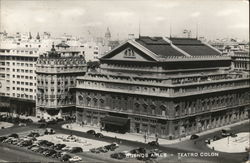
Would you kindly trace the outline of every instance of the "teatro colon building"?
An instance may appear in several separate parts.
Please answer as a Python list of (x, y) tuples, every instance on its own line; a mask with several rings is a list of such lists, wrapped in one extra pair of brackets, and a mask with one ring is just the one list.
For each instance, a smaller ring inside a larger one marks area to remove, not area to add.
[(88, 71), (85, 76), (77, 77), (76, 94), (76, 101), (77, 123), (96, 126), (112, 132), (145, 134), (153, 136), (157, 134), (161, 138), (172, 139), (192, 134), (248, 119), (250, 102), (249, 73), (236, 71), (231, 66), (231, 58), (228, 56), (223, 56), (219, 51), (207, 44), (193, 38), (182, 38), (148, 37), (142, 36), (136, 39), (131, 39), (112, 50), (100, 59), (100, 67), (95, 71)]

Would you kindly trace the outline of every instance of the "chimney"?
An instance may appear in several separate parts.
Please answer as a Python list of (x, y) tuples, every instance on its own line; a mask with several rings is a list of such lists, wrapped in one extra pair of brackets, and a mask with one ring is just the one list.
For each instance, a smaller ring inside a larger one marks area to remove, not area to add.
[(133, 34), (128, 34), (128, 40), (132, 40), (135, 39), (135, 35)]

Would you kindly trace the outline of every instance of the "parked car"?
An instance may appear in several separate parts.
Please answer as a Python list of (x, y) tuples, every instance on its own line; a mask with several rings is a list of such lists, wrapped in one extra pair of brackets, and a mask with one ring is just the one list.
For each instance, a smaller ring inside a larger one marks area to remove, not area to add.
[(66, 161), (70, 161), (68, 160), (72, 157), (70, 155), (66, 154), (65, 154), (61, 157), (61, 161), (65, 162)]
[(237, 137), (237, 134), (233, 133), (230, 133), (230, 136), (233, 137)]
[(86, 133), (88, 134), (95, 135), (97, 133), (93, 130), (88, 130)]
[(225, 128), (221, 130), (221, 133), (222, 137), (226, 137), (231, 135), (231, 129), (229, 128)]
[(0, 138), (0, 142), (2, 142), (8, 138), (5, 136), (1, 136)]
[(193, 135), (191, 135), (190, 140), (197, 139), (199, 138), (199, 136), (195, 134)]
[(5, 143), (9, 143), (13, 141), (12, 140), (15, 138), (11, 137), (9, 137), (1, 142)]
[(96, 132), (95, 137), (101, 138), (104, 138), (104, 135), (101, 133), (97, 133)]
[(24, 123), (19, 123), (18, 126), (23, 127), (21, 126), (26, 126), (26, 124)]
[(159, 146), (159, 143), (156, 141), (152, 141), (147, 143), (151, 146)]
[(57, 121), (53, 119), (47, 122), (48, 125), (52, 125), (57, 124)]
[(117, 148), (116, 147), (111, 145), (108, 145), (104, 146), (105, 148), (111, 151), (113, 151)]
[(26, 147), (32, 145), (33, 144), (32, 141), (26, 140), (22, 142), (20, 146), (22, 147)]
[(121, 153), (114, 153), (110, 155), (111, 158), (118, 159), (122, 159), (126, 158), (126, 155), (124, 153), (120, 152)]
[(78, 156), (75, 156), (69, 159), (70, 162), (75, 162), (83, 160), (82, 159), (82, 158)]
[(34, 145), (30, 145), (27, 149), (31, 149), (35, 147), (38, 147), (38, 145), (32, 144)]
[(39, 146), (34, 146), (36, 147), (33, 147), (29, 150), (36, 152), (39, 148)]
[(100, 152), (97, 148), (93, 148), (89, 150), (91, 151), (89, 152), (96, 153), (100, 153)]
[(47, 127), (47, 123), (40, 123), (39, 126), (39, 128), (46, 128)]
[(32, 132), (27, 135), (29, 137), (39, 137), (41, 135), (37, 132)]
[(58, 118), (57, 117), (56, 122), (61, 122), (65, 120), (62, 118)]
[(12, 135), (11, 133), (8, 137), (18, 138), (20, 136), (18, 134), (14, 133)]
[(67, 146), (64, 144), (56, 144), (56, 146), (55, 144), (53, 148), (56, 150), (60, 150), (65, 147)]
[(57, 152), (53, 154), (50, 156), (53, 158), (60, 158), (61, 156), (61, 152)]
[(49, 156), (53, 156), (52, 155), (57, 153), (58, 152), (52, 149), (50, 149), (46, 151), (42, 154), (47, 157)]
[(82, 148), (80, 147), (74, 147), (68, 151), (71, 153), (76, 153), (83, 152)]
[(221, 136), (217, 135), (216, 134), (213, 138), (213, 142), (214, 141), (221, 139)]
[(211, 144), (210, 143), (212, 139), (211, 138), (207, 138), (206, 140), (205, 138), (205, 143), (207, 144)]
[(41, 123), (42, 122), (46, 122), (44, 118), (41, 119), (37, 121)]
[(99, 150), (101, 152), (105, 153), (109, 151), (106, 147), (100, 147), (96, 149)]
[(71, 147), (67, 146), (61, 149), (63, 151), (69, 151), (73, 148)]

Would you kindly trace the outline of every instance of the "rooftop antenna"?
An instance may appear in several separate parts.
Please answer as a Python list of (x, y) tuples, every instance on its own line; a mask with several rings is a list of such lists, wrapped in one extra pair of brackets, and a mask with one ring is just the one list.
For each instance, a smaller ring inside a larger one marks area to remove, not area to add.
[(198, 23), (196, 23), (196, 38), (198, 41)]
[(141, 35), (140, 23), (139, 21), (139, 40)]
[(171, 37), (172, 34), (172, 24), (170, 24), (170, 39), (172, 36)]

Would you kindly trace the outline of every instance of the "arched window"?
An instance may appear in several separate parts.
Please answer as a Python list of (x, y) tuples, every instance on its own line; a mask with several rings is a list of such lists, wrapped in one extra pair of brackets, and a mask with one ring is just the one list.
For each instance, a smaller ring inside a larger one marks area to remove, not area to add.
[(97, 98), (93, 98), (94, 104), (94, 106), (97, 106), (97, 103), (98, 99)]
[(83, 100), (83, 97), (80, 95), (78, 96), (79, 104), (82, 104)]
[(155, 115), (156, 106), (154, 105), (152, 105), (150, 106), (152, 115)]
[(166, 106), (165, 105), (161, 105), (160, 107), (161, 111), (161, 115), (164, 116), (166, 116)]
[(90, 106), (91, 102), (91, 98), (89, 97), (87, 97), (86, 100), (86, 105), (89, 106)]

